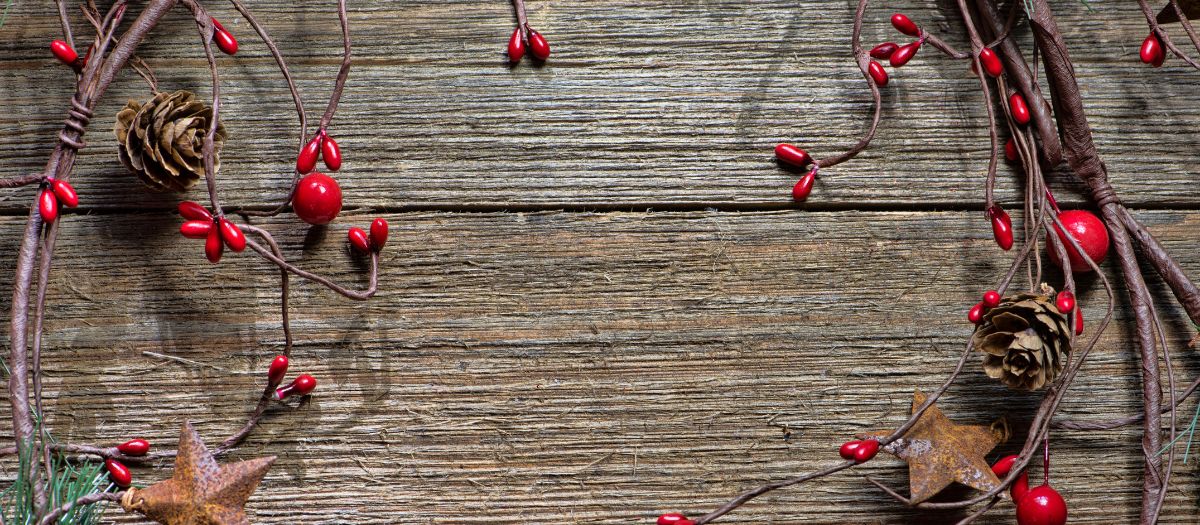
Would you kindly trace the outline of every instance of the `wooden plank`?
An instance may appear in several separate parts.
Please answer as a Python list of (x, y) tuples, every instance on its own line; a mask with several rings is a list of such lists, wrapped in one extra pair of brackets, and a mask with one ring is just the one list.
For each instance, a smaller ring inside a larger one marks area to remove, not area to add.
[[(757, 483), (811, 470), (835, 460), (834, 447), (856, 431), (892, 427), (904, 419), (913, 389), (933, 390), (948, 373), (970, 331), (964, 311), (1007, 265), (975, 213), (843, 212), (707, 213), (412, 213), (386, 216), (394, 226), (378, 298), (354, 304), (307, 283), (296, 286), (293, 311), (298, 342), (292, 373), (315, 373), (322, 385), (309, 407), (279, 409), (234, 457), (281, 456), (252, 502), (255, 523), (649, 523), (657, 511), (707, 509)], [(47, 368), (48, 409), (60, 440), (111, 443), (135, 434), (170, 444), (184, 418), (192, 420), (209, 441), (233, 430), (259, 389), (262, 372), (279, 343), (276, 276), (251, 254), (231, 255), (216, 267), (203, 261), (199, 243), (179, 238), (173, 216), (150, 214), (66, 216), (49, 305)], [(1110, 432), (1054, 432), (1053, 482), (1068, 499), (1073, 524), (1135, 521), (1141, 474), (1138, 429)], [(918, 519), (850, 474), (773, 495), (731, 516), (728, 523), (887, 523)], [(1137, 364), (1126, 328), (1110, 329), (1064, 403), (1065, 415), (1096, 419), (1138, 410)], [(941, 406), (956, 420), (978, 424), (1006, 414), (1020, 430), (1038, 397), (1013, 393), (985, 378), (974, 361)], [(290, 257), (351, 284), (364, 278), (340, 241), (347, 224), (368, 222), (369, 217), (348, 217), (317, 244), (321, 236), (282, 219), (268, 223)], [(1191, 275), (1200, 275), (1194, 239), (1200, 212), (1140, 212)], [(1198, 488), (1194, 468), (1178, 462), (1163, 521), (1190, 522)], [(860, 470), (899, 488), (907, 482), (903, 465), (885, 457)], [(1097, 281), (1085, 278), (1081, 301), (1092, 324), (1103, 309)], [(21, 220), (0, 218), (0, 251), (11, 254)], [(1181, 348), (1193, 329), (1180, 321), (1168, 323), (1172, 348)], [(1179, 351), (1178, 380), (1195, 375), (1190, 351)], [(1012, 523), (1012, 508), (1006, 502), (985, 523)], [(138, 483), (160, 479), (165, 470), (137, 470)], [(203, 363), (187, 365), (142, 354), (150, 351)], [(12, 274), (12, 258), (0, 259), (0, 280)], [(1178, 309), (1162, 304), (1163, 315), (1182, 320)], [(1184, 404), (1185, 422), (1196, 404)]]
[[(555, 56), (544, 68), (504, 66), (503, 48), (513, 24), (506, 1), (423, 2), (392, 0), (352, 6), (356, 65), (334, 129), (348, 159), (341, 175), (348, 207), (503, 207), (786, 206), (795, 176), (774, 167), (770, 150), (778, 141), (796, 141), (821, 154), (833, 153), (857, 140), (869, 109), (869, 97), (847, 57), (852, 5), (819, 1), (534, 1), (530, 21), (551, 40)], [(1143, 207), (1187, 207), (1200, 202), (1192, 170), (1200, 114), (1192, 102), (1196, 73), (1173, 60), (1160, 71), (1141, 66), (1135, 53), (1147, 30), (1134, 5), (1100, 6), (1094, 12), (1077, 2), (1059, 6), (1100, 148), (1124, 200)], [(852, 164), (828, 170), (816, 189), (812, 206), (980, 206), (987, 145), (985, 120), (974, 79), (930, 49), (892, 77), (884, 123), (876, 144)], [(282, 199), (298, 138), (290, 101), (265, 49), (227, 6), (211, 6), (243, 42), (238, 57), (219, 59), (231, 141), (223, 159), (222, 187), (229, 205), (270, 205)], [(69, 73), (54, 65), (44, 46), (60, 32), (52, 10), (38, 3), (18, 2), (0, 37), (4, 57), (0, 86), (7, 102), (0, 120), (5, 175), (40, 170), (69, 98)], [(328, 6), (271, 0), (253, 5), (291, 59), (308, 108), (320, 115), (336, 70), (339, 45), (336, 21)], [(79, 165), (79, 187), (86, 207), (169, 208), (176, 197), (147, 195), (115, 161), (111, 118), (128, 98), (146, 98), (146, 88), (129, 73), (100, 106)], [(166, 23), (142, 53), (157, 70), (163, 89), (191, 89), (207, 97), (209, 76), (187, 18), (179, 15)], [(957, 45), (963, 44), (960, 25), (940, 2), (908, 0), (891, 4)], [(897, 39), (883, 8), (872, 10), (866, 42)], [(999, 196), (1011, 202), (1018, 187), (1006, 170)], [(1077, 188), (1062, 174), (1063, 200), (1076, 200)]]

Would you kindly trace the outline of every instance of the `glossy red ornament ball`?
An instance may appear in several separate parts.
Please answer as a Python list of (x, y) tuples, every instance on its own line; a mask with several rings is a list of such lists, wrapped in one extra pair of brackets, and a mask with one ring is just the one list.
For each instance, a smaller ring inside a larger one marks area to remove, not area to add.
[(983, 303), (979, 302), (974, 305), (968, 312), (967, 319), (973, 324), (978, 324), (980, 323), (985, 312), (985, 307)]
[(302, 178), (299, 182), (292, 202), (295, 213), (304, 221), (314, 225), (321, 225), (329, 223), (337, 216), (342, 207), (342, 194), (338, 183), (332, 178), (322, 173), (314, 172)]
[(1023, 125), (1030, 123), (1031, 117), (1028, 106), (1024, 97), (1019, 93), (1013, 93), (1009, 98), (1009, 104), (1011, 116), (1016, 124)]
[(516, 28), (513, 32), (508, 43), (507, 53), (508, 52), (510, 63), (518, 63), (523, 57), (526, 50), (525, 43), (521, 34), (520, 28)]
[(1065, 313), (1063, 314), (1070, 312), (1075, 309), (1076, 304), (1074, 294), (1067, 290), (1063, 290), (1056, 295), (1056, 306), (1060, 312)]
[(1005, 145), (1005, 158), (1010, 162), (1017, 162), (1019, 159), (1019, 155), (1016, 144), (1014, 140), (1010, 138)]
[(891, 22), (894, 28), (904, 34), (911, 36), (919, 36), (920, 31), (917, 25), (908, 17), (906, 15), (897, 13), (891, 17)]
[(124, 464), (112, 459), (106, 459), (105, 464), (112, 482), (122, 488), (127, 487), (132, 483), (132, 476), (130, 470)]
[(842, 444), (839, 449), (839, 456), (847, 460), (853, 460), (855, 457), (855, 452), (862, 443), (860, 440), (852, 440)]
[(70, 208), (75, 208), (79, 202), (78, 196), (74, 188), (68, 182), (57, 179), (49, 179), (50, 187), (56, 196), (59, 202), (63, 205)]
[(888, 74), (881, 64), (875, 61), (870, 61), (868, 68), (868, 73), (875, 84), (879, 87), (885, 87), (888, 83), (889, 79)]
[(151, 447), (150, 443), (144, 439), (133, 439), (117, 446), (118, 451), (125, 455), (134, 456), (143, 456), (148, 453)]
[(186, 221), (180, 226), (180, 232), (185, 238), (194, 239), (206, 239), (214, 223), (210, 220), (206, 221), (198, 220)]
[(52, 53), (57, 59), (65, 64), (74, 66), (75, 61), (78, 59), (78, 53), (64, 41), (58, 40), (53, 40), (50, 45), (50, 49)]
[(342, 164), (342, 156), (340, 148), (335, 140), (331, 137), (326, 135), (322, 144), (321, 151), (321, 156), (324, 163), (329, 170), (334, 171), (338, 171)]
[(915, 56), (921, 45), (920, 40), (912, 43), (902, 46), (890, 56), (889, 61), (892, 67), (900, 67), (906, 64)]
[(1162, 43), (1155, 33), (1150, 33), (1143, 42), (1139, 52), (1140, 58), (1143, 63), (1150, 64), (1155, 67), (1159, 67), (1164, 63), (1165, 57), (1165, 52)]
[(815, 181), (815, 171), (809, 171), (797, 181), (792, 190), (792, 196), (794, 201), (798, 203), (806, 200), (811, 192)]
[(872, 58), (879, 59), (887, 59), (899, 48), (898, 44), (891, 42), (885, 42), (871, 49), (869, 53)]
[[(1076, 240), (1088, 257), (1098, 265), (1103, 261), (1107, 254), (1110, 242), (1108, 231), (1103, 222), (1095, 215), (1090, 212), (1082, 210), (1071, 210), (1060, 213), (1058, 217), (1069, 235)], [(1093, 270), (1079, 252), (1075, 250), (1061, 230), (1055, 224), (1055, 231), (1064, 245), (1070, 262), (1071, 271), (1078, 273), (1087, 272)], [(1046, 242), (1048, 257), (1058, 266), (1063, 267), (1062, 261), (1058, 257), (1058, 251), (1051, 246), (1048, 233)]]
[(803, 168), (813, 161), (806, 151), (791, 144), (785, 143), (775, 146), (775, 155), (778, 161), (797, 168)]
[(1030, 490), (1017, 504), (1016, 514), (1018, 525), (1064, 525), (1067, 521), (1068, 510), (1065, 501), (1059, 493), (1048, 485), (1041, 485)]
[(656, 525), (679, 525), (681, 521), (687, 520), (686, 516), (679, 513), (666, 513), (661, 515), (657, 518)]
[(234, 55), (238, 50), (238, 41), (214, 18), (212, 18), (214, 29), (213, 40), (221, 51), (229, 55)]
[(222, 217), (219, 222), (220, 234), (222, 239), (228, 248), (236, 252), (242, 252), (246, 247), (246, 239), (240, 228), (232, 222)]
[(999, 305), (1001, 300), (1001, 295), (995, 290), (987, 290), (982, 297), (982, 304), (987, 308), (993, 308)]
[(298, 155), (296, 169), (301, 174), (308, 174), (314, 170), (321, 151), (324, 134), (318, 133), (303, 147)]
[(386, 220), (382, 218), (377, 218), (370, 224), (370, 234), (369, 238), (372, 246), (376, 251), (381, 251), (387, 242), (389, 231), (389, 226)]
[(546, 39), (538, 32), (532, 29), (528, 29), (529, 37), (529, 51), (532, 57), (539, 61), (543, 61), (547, 60), (551, 53), (550, 47)]
[(356, 252), (363, 253), (368, 253), (371, 249), (371, 244), (367, 232), (361, 228), (353, 227), (348, 230), (348, 240), (350, 245)]
[(991, 469), (995, 475), (1002, 478), (1008, 475), (1019, 456), (1015, 455), (1009, 455), (999, 460), (991, 466)]
[(864, 463), (874, 458), (877, 454), (880, 447), (879, 442), (873, 439), (868, 439), (860, 442), (859, 446), (855, 449), (854, 456), (854, 461), (857, 463)]
[(205, 254), (210, 263), (216, 263), (220, 261), (224, 250), (224, 244), (221, 238), (220, 232), (220, 228), (211, 228), (206, 238), (205, 245)]
[(208, 210), (196, 202), (188, 201), (183, 201), (178, 206), (178, 211), (185, 219), (197, 221), (212, 221), (212, 215)]
[(995, 242), (1004, 250), (1009, 250), (1012, 248), (1014, 241), (1011, 218), (1008, 213), (999, 206), (995, 205), (988, 211), (990, 218)]
[(272, 384), (277, 384), (282, 381), (287, 371), (289, 364), (289, 360), (287, 356), (283, 355), (277, 355), (269, 366), (268, 373), (268, 381)]
[(57, 196), (50, 190), (46, 189), (40, 192), (39, 199), (39, 212), (45, 223), (49, 224), (54, 222), (58, 217), (59, 213)]

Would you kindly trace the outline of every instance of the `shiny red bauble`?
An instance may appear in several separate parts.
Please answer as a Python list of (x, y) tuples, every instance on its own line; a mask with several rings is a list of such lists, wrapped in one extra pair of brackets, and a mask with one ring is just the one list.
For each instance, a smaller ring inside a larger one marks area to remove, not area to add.
[[(1103, 261), (1107, 254), (1110, 241), (1107, 229), (1103, 222), (1095, 215), (1087, 211), (1079, 210), (1073, 210), (1060, 213), (1058, 217), (1069, 235), (1076, 240), (1088, 257), (1098, 265)], [(1092, 271), (1091, 267), (1069, 242), (1064, 234), (1056, 225), (1055, 229), (1066, 249), (1072, 271), (1078, 273)], [(1051, 245), (1048, 233), (1046, 242), (1048, 255), (1051, 261), (1060, 267), (1064, 267), (1055, 248)]]
[(1042, 485), (1032, 489), (1022, 498), (1017, 503), (1016, 515), (1018, 525), (1064, 525), (1067, 520), (1067, 507), (1065, 501), (1059, 493), (1048, 485)]
[(338, 183), (332, 178), (322, 173), (314, 172), (302, 178), (298, 183), (292, 203), (296, 215), (309, 224), (318, 225), (323, 225), (328, 223), (336, 217), (342, 208), (342, 194)]
[(144, 439), (133, 439), (117, 446), (117, 449), (123, 454), (131, 456), (143, 456), (148, 453), (151, 447), (150, 443)]
[(529, 37), (529, 51), (532, 57), (539, 61), (543, 61), (547, 60), (551, 52), (550, 47), (546, 39), (538, 32), (532, 29), (528, 29)]

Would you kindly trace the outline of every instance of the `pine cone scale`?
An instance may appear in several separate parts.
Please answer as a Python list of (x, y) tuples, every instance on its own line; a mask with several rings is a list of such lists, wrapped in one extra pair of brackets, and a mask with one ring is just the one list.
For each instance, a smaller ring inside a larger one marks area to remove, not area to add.
[(1054, 381), (1059, 375), (1069, 359), (1070, 347), (1070, 334), (1066, 318), (1055, 306), (1051, 298), (1052, 290), (1043, 295), (1025, 294), (1003, 298), (1000, 304), (985, 314), (972, 337), (975, 348), (983, 354), (983, 370), (988, 377), (999, 380), (1010, 388), (1021, 390), (1037, 390)]

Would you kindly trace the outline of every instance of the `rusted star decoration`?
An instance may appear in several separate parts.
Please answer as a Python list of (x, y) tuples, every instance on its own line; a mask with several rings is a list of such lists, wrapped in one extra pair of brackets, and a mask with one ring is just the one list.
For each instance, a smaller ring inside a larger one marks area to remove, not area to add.
[(175, 469), (171, 478), (142, 489), (129, 488), (120, 501), (125, 512), (139, 512), (149, 519), (164, 525), (248, 525), (249, 521), (242, 508), (276, 458), (272, 456), (220, 466), (189, 422), (185, 422), (181, 430)]
[[(984, 456), (1007, 437), (1005, 432), (993, 426), (967, 425), (958, 425), (949, 420), (935, 404), (929, 407), (905, 435), (882, 449), (908, 462), (910, 473), (910, 504), (917, 504), (932, 497), (955, 481), (982, 491), (988, 491), (999, 486), (1001, 482), (991, 469)], [(916, 390), (911, 408), (915, 412), (926, 401), (926, 395)], [(882, 438), (890, 435), (893, 430), (865, 433), (862, 438)]]

